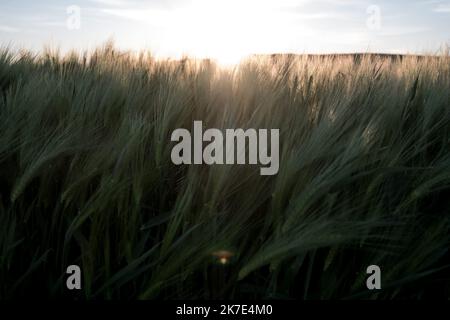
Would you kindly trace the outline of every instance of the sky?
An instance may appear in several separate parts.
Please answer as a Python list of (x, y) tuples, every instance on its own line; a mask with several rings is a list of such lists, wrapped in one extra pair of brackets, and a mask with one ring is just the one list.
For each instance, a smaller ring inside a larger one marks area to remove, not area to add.
[(230, 62), (249, 54), (266, 53), (342, 53), (365, 52), (406, 53), (434, 53), (450, 42), (450, 1), (428, 0), (269, 0), (149, 0), (145, 1), (105, 0), (1, 0), (0, 5), (0, 46), (40, 50), (45, 46), (58, 47), (64, 51), (72, 49), (87, 50), (94, 48), (112, 38), (118, 47), (133, 50), (148, 49), (156, 56), (178, 57), (184, 55), (214, 58)]

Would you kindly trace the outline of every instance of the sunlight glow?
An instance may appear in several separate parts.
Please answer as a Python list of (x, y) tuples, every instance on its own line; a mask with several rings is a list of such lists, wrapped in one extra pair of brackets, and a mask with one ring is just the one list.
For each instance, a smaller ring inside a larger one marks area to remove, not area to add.
[[(148, 12), (146, 18), (148, 23), (159, 25), (164, 34), (160, 50), (163, 54), (173, 56), (187, 55), (202, 58), (212, 58), (225, 65), (238, 63), (244, 57), (254, 53), (273, 53), (282, 50), (289, 42), (289, 33), (285, 30), (293, 30), (289, 25), (295, 17), (287, 10), (283, 10), (284, 6), (289, 5), (291, 1), (285, 0), (279, 2), (264, 0), (250, 0), (245, 2), (237, 0), (192, 0), (187, 4), (164, 14), (160, 12)], [(141, 16), (146, 13), (138, 12)]]

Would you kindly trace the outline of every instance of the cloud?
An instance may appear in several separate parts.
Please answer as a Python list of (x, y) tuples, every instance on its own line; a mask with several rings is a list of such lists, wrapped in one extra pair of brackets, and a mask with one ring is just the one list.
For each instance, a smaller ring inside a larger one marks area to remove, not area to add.
[(442, 4), (438, 5), (436, 8), (435, 7), (433, 11), (440, 13), (450, 13), (450, 4)]
[(382, 28), (382, 29), (378, 34), (378, 35), (383, 36), (402, 36), (420, 33), (429, 31), (432, 29), (428, 27), (408, 27), (398, 26), (396, 27), (390, 27)]
[(66, 23), (59, 21), (44, 21), (40, 22), (36, 22), (36, 25), (44, 27), (65, 27), (66, 25)]
[[(173, 21), (180, 19), (187, 20), (186, 15), (193, 14), (198, 17), (200, 12), (209, 17), (220, 16), (226, 11), (227, 14), (231, 14), (234, 18), (252, 12), (256, 15), (266, 14), (269, 18), (269, 12), (272, 17), (277, 16), (292, 20), (292, 19), (309, 20), (336, 18), (342, 15), (330, 12), (309, 12), (304, 10), (298, 11), (293, 9), (299, 9), (304, 4), (312, 2), (312, 0), (280, 0), (276, 1), (270, 0), (247, 0), (244, 4), (239, 0), (223, 0), (214, 5), (211, 4), (210, 0), (198, 0), (192, 2), (190, 6), (180, 6), (177, 8), (168, 8), (154, 7), (150, 5), (139, 8), (134, 7), (120, 8), (103, 7), (94, 9), (95, 11), (125, 19), (144, 22), (154, 25), (166, 25)], [(121, 2), (121, 0), (90, 0), (98, 2)]]
[(444, 1), (440, 0), (424, 0), (426, 1), (422, 1), (418, 2), (419, 4), (432, 5), (436, 4), (440, 4)]
[(296, 17), (302, 20), (311, 20), (330, 19), (337, 19), (344, 18), (346, 17), (342, 14), (330, 12), (319, 12), (317, 13), (301, 13), (295, 14), (295, 18)]
[(423, 0), (425, 1), (420, 1), (419, 4), (428, 5), (434, 6), (433, 7), (432, 11), (439, 13), (450, 13), (450, 1), (438, 0)]
[(137, 21), (143, 22), (147, 22), (153, 25), (167, 25), (173, 18), (173, 14), (165, 10), (147, 9), (140, 10), (134, 9), (100, 9), (100, 12), (108, 15), (112, 15), (121, 18)]
[(103, 5), (114, 6), (122, 6), (130, 4), (130, 1), (118, 0), (89, 0), (92, 2)]
[(20, 30), (20, 29), (13, 27), (4, 25), (0, 25), (0, 32), (5, 32), (12, 33), (19, 32)]

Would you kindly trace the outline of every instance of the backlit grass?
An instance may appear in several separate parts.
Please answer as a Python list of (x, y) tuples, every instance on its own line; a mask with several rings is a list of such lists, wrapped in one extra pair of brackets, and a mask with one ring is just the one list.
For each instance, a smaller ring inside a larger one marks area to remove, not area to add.
[[(374, 299), (450, 297), (450, 208), (450, 59), (447, 54), (437, 57), (332, 56), (324, 57), (291, 56), (253, 57), (234, 68), (221, 68), (210, 61), (155, 61), (147, 52), (137, 55), (116, 51), (110, 44), (94, 52), (62, 55), (50, 50), (38, 54), (0, 50), (0, 299), (34, 295), (86, 299), (103, 298), (140, 299), (161, 298), (225, 298)], [(276, 176), (260, 176), (258, 165), (174, 166), (170, 159), (170, 133), (177, 128), (191, 128), (194, 120), (201, 120), (207, 128), (280, 128), (280, 170)], [(65, 286), (67, 265), (79, 264), (83, 273), (82, 292), (69, 292)], [(366, 290), (366, 268), (373, 263), (382, 269), (382, 291), (373, 292)]]

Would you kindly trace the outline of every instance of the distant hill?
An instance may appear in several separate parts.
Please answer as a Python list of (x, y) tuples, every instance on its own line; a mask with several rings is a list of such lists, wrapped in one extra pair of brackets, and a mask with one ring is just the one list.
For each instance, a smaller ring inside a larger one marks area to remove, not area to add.
[(365, 58), (375, 59), (384, 58), (395, 60), (401, 60), (407, 57), (414, 57), (419, 59), (428, 58), (431, 56), (427, 55), (401, 54), (372, 53), (349, 53), (327, 54), (302, 54), (289, 53), (285, 54), (257, 54), (252, 56), (257, 57), (269, 57), (274, 60), (289, 58), (301, 57), (305, 57), (313, 59), (321, 58), (328, 59), (330, 58), (334, 59), (349, 58), (353, 58), (355, 61), (359, 61)]

